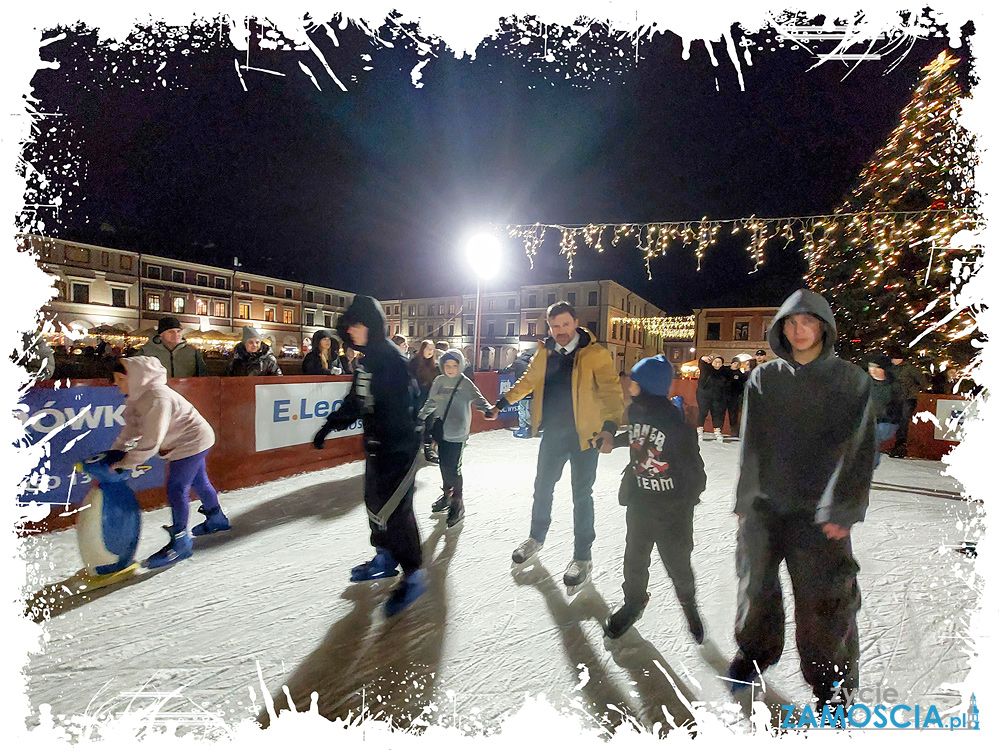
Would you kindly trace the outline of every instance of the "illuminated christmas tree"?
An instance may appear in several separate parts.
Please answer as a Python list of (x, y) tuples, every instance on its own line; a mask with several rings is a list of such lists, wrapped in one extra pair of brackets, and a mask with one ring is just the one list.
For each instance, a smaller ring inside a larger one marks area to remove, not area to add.
[(887, 345), (912, 346), (912, 356), (923, 365), (940, 367), (943, 360), (960, 367), (968, 364), (974, 355), (975, 311), (953, 312), (951, 302), (956, 291), (970, 276), (979, 253), (951, 246), (955, 233), (975, 227), (977, 198), (971, 182), (974, 164), (973, 137), (957, 123), (962, 92), (955, 76), (957, 59), (945, 52), (923, 69), (924, 74), (889, 141), (866, 167), (856, 188), (835, 215), (808, 228), (805, 251), (810, 262), (807, 284), (830, 298), (838, 321), (838, 355), (859, 362), (868, 351), (883, 351)]

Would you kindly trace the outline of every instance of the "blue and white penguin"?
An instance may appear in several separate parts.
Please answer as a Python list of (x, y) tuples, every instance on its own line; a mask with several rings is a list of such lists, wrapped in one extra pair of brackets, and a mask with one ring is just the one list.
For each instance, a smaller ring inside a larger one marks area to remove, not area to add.
[(84, 481), (90, 480), (93, 486), (85, 498), (76, 523), (79, 547), (85, 568), (80, 574), (89, 587), (101, 586), (137, 569), (134, 557), (139, 541), (141, 521), (138, 499), (125, 481), (132, 474), (111, 469), (110, 455), (101, 453), (77, 465), (76, 469), (84, 475)]

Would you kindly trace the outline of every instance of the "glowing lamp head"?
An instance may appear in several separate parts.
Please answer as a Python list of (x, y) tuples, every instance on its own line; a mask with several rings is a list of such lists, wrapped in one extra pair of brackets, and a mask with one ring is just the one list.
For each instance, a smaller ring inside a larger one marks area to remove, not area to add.
[(502, 247), (498, 238), (491, 234), (483, 233), (471, 237), (466, 244), (466, 257), (479, 279), (491, 279), (499, 272), (502, 252)]

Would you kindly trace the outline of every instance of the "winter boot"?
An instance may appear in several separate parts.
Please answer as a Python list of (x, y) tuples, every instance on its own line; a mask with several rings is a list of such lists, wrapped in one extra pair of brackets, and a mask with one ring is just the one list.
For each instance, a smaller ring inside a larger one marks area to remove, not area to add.
[(160, 550), (148, 558), (144, 563), (145, 568), (150, 569), (160, 568), (172, 565), (184, 559), (191, 557), (192, 553), (192, 544), (190, 536), (186, 530), (177, 531), (174, 527), (165, 525), (164, 529), (172, 536), (170, 542)]
[(604, 633), (608, 638), (617, 639), (632, 627), (642, 616), (645, 608), (649, 601), (649, 594), (647, 593), (645, 599), (639, 604), (631, 603), (627, 602), (613, 614), (612, 614), (604, 628)]
[(567, 567), (563, 579), (565, 586), (570, 587), (578, 587), (582, 585), (589, 579), (592, 568), (592, 561), (588, 560), (584, 561), (574, 559)]
[(424, 569), (418, 569), (405, 576), (390, 596), (385, 605), (385, 611), (386, 617), (393, 617), (409, 605), (427, 590), (426, 572)]
[(682, 603), (682, 608), (688, 624), (689, 629), (693, 637), (698, 644), (704, 643), (704, 627), (695, 603), (691, 603)]
[(396, 576), (398, 574), (396, 561), (388, 551), (378, 548), (376, 554), (372, 560), (359, 565), (352, 568), (350, 578), (352, 582), (382, 579)]
[(449, 509), (446, 523), (448, 528), (452, 528), (461, 523), (464, 518), (464, 505), (461, 496), (454, 496), (451, 501), (451, 505)]
[(447, 511), (451, 505), (452, 501), (452, 488), (443, 488), (443, 495), (432, 504), (431, 511), (432, 514), (439, 514)]
[(193, 527), (190, 533), (194, 536), (201, 536), (223, 531), (228, 531), (231, 527), (228, 519), (220, 508), (216, 508), (213, 512), (206, 512), (203, 506), (199, 506), (198, 512), (206, 516), (205, 521)]
[(522, 564), (530, 558), (538, 553), (542, 548), (543, 544), (529, 537), (514, 550), (512, 554), (512, 559), (515, 564)]
[(723, 439), (722, 432), (720, 428), (715, 428), (714, 431), (714, 438), (719, 441), (723, 441)]
[(436, 448), (431, 444), (424, 444), (424, 455), (426, 461), (432, 464), (439, 464), (439, 457)]
[(730, 680), (729, 690), (732, 695), (736, 696), (745, 689), (749, 689), (756, 679), (758, 674), (753, 661), (745, 657), (742, 652), (738, 652), (730, 663), (727, 673)]

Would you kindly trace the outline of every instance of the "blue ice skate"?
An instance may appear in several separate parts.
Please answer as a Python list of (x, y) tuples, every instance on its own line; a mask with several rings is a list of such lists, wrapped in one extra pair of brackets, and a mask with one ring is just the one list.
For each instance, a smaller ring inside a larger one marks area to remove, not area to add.
[(205, 521), (193, 527), (190, 533), (194, 536), (201, 536), (223, 531), (228, 531), (231, 527), (228, 519), (220, 508), (218, 508), (211, 512), (206, 512), (203, 506), (199, 506), (198, 512), (206, 516)]
[(426, 573), (424, 569), (418, 569), (402, 579), (403, 580), (390, 596), (385, 605), (385, 611), (386, 617), (391, 618), (400, 612), (422, 595), (427, 590)]
[(397, 563), (389, 552), (383, 549), (377, 549), (376, 554), (372, 560), (356, 566), (352, 568), (350, 578), (352, 582), (383, 579), (398, 575)]
[(190, 536), (186, 530), (175, 531), (174, 527), (165, 525), (164, 529), (171, 535), (171, 541), (162, 549), (148, 558), (144, 564), (147, 569), (154, 569), (169, 566), (192, 556), (192, 542)]

